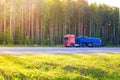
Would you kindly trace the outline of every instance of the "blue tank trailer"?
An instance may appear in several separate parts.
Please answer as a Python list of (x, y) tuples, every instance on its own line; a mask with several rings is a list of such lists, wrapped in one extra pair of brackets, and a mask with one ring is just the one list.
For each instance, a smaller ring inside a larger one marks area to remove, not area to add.
[(69, 35), (65, 35), (64, 38), (64, 46), (67, 47), (102, 47), (103, 46), (102, 39), (100, 38), (87, 37), (83, 36), (79, 36), (76, 38), (75, 39), (75, 35), (67, 34)]
[(87, 37), (80, 36), (76, 38), (76, 43), (74, 44), (80, 44), (77, 46), (84, 47), (102, 47), (103, 46), (102, 41), (102, 39), (101, 38), (97, 38)]

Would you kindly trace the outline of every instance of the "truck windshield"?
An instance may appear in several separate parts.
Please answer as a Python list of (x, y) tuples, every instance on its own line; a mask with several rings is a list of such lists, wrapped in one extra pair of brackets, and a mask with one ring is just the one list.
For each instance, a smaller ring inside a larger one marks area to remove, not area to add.
[(68, 39), (69, 38), (64, 38), (64, 41), (67, 41)]

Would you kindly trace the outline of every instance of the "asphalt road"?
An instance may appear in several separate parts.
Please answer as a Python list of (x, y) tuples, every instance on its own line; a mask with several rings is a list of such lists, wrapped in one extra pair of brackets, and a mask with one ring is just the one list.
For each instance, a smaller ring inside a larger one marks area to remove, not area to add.
[(48, 54), (73, 54), (76, 53), (74, 54), (79, 53), (77, 54), (86, 53), (120, 53), (120, 48), (64, 48), (66, 47), (61, 48), (49, 47), (0, 47), (0, 54), (29, 54), (33, 53), (36, 54), (43, 54), (41, 53)]

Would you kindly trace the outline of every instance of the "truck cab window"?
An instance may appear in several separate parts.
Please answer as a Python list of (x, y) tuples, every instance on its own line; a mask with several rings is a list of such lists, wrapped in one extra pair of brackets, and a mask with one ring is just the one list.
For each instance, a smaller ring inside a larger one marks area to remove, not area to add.
[(64, 38), (65, 41), (69, 40), (67, 39), (69, 38)]

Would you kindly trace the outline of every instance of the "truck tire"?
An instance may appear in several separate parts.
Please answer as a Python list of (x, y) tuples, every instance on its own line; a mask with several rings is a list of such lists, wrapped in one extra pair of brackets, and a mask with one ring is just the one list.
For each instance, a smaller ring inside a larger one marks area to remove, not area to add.
[(71, 44), (70, 47), (74, 47), (74, 44)]
[(80, 46), (81, 47), (86, 47), (86, 44), (85, 43), (81, 43)]

